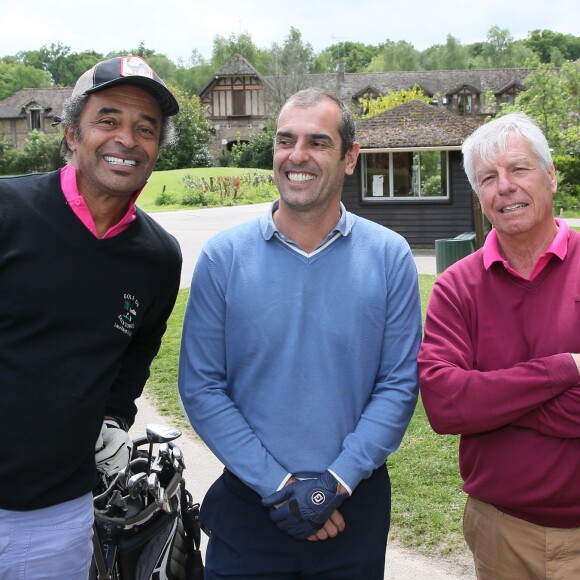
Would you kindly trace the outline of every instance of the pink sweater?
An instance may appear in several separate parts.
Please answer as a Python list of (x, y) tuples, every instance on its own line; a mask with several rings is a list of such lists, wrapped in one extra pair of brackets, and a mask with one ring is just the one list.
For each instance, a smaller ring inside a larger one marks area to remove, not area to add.
[(461, 434), (459, 459), (464, 491), (494, 505), (503, 512), (539, 525), (564, 528), (580, 526), (580, 376), (570, 353), (580, 353), (580, 235), (571, 231), (565, 260), (555, 255), (532, 281), (516, 277), (498, 262), (484, 268), (484, 251), (480, 250), (450, 267), (436, 281), (427, 314), (424, 339), (419, 356), (420, 388), (426, 412), (433, 429), (441, 434)]

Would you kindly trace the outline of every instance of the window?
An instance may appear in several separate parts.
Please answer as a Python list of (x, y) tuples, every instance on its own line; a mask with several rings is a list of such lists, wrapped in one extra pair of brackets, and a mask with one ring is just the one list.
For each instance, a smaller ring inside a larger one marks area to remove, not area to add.
[(233, 115), (246, 115), (245, 104), (245, 91), (241, 90), (235, 90), (232, 92), (233, 98)]
[(39, 109), (29, 109), (30, 117), (30, 130), (42, 130), (42, 118), (41, 113), (43, 112)]
[(410, 152), (391, 152), (362, 154), (363, 188), (363, 200), (369, 201), (398, 200), (405, 199), (410, 200), (430, 198), (448, 198), (448, 153), (444, 151), (412, 151)]
[(458, 94), (458, 111), (460, 115), (470, 115), (472, 111), (472, 94)]

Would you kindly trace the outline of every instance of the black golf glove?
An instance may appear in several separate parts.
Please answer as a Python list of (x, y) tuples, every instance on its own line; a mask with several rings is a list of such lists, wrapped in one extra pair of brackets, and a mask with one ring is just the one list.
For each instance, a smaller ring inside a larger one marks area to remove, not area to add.
[[(289, 485), (262, 500), (262, 504), (266, 507), (270, 507), (270, 516), (279, 529), (286, 531), (295, 538), (305, 539), (314, 534), (321, 528), (334, 512), (348, 496), (348, 493), (337, 494), (338, 482), (328, 470), (318, 478), (302, 480)], [(278, 504), (283, 504), (276, 508)]]

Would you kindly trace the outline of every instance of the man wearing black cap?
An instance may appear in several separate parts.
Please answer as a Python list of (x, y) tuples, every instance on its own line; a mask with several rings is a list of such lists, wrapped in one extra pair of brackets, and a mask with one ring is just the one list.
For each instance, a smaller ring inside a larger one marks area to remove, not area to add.
[(0, 466), (0, 578), (86, 579), (90, 564), (93, 511), (91, 491), (97, 480), (97, 470), (113, 473), (128, 463), (131, 443), (126, 431), (136, 415), (135, 399), (140, 396), (175, 301), (180, 281), (181, 255), (177, 241), (134, 204), (154, 168), (160, 147), (175, 140), (171, 117), (180, 110), (175, 98), (148, 64), (139, 57), (125, 56), (101, 62), (80, 77), (59, 119), (65, 131), (61, 149), (68, 164), (59, 171), (0, 179), (0, 403), (0, 438), (5, 443)]

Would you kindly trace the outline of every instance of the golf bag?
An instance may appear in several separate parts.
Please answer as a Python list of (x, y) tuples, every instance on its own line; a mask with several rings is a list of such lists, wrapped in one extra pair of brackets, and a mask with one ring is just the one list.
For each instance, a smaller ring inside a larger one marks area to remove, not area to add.
[[(102, 474), (102, 480), (94, 495), (95, 516), (93, 542), (94, 549), (90, 580), (202, 580), (204, 575), (200, 546), (199, 504), (194, 503), (183, 478), (184, 463), (181, 450), (171, 442), (181, 434), (178, 430), (160, 425), (147, 425), (147, 437), (135, 439), (132, 459), (127, 467), (111, 477)], [(154, 443), (158, 445), (157, 455), (153, 454)], [(148, 452), (142, 448), (148, 444)]]

